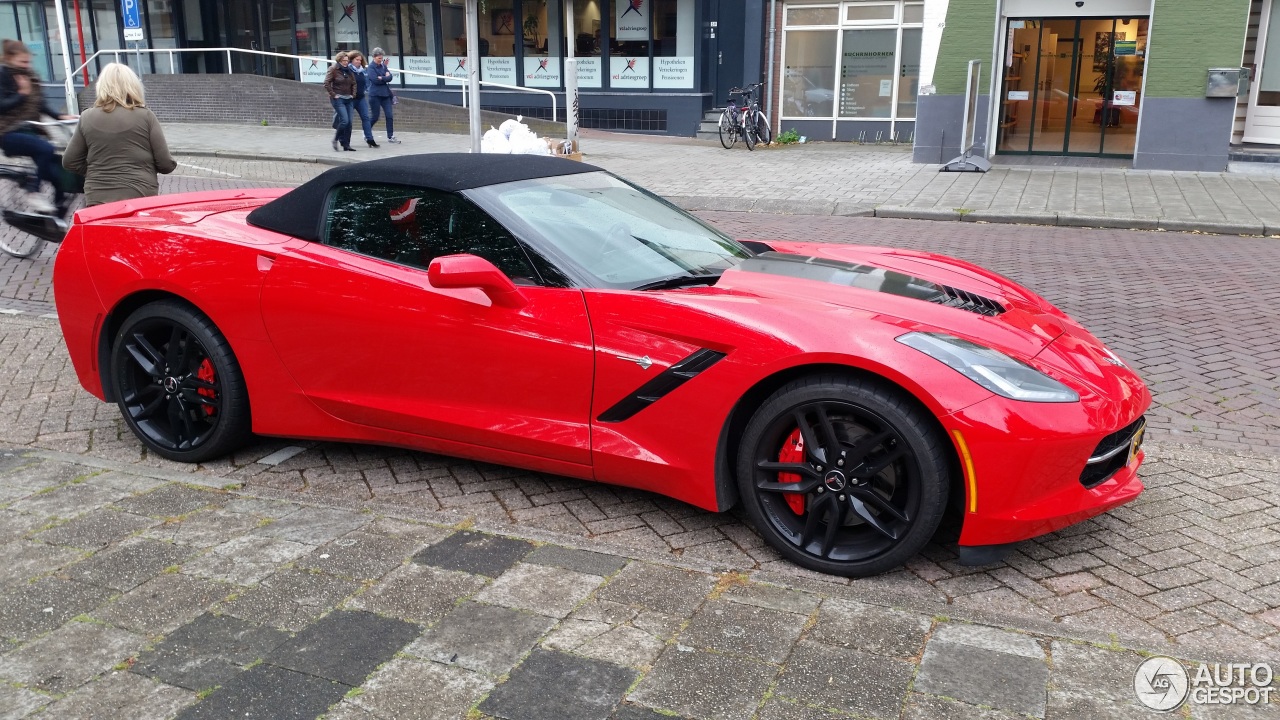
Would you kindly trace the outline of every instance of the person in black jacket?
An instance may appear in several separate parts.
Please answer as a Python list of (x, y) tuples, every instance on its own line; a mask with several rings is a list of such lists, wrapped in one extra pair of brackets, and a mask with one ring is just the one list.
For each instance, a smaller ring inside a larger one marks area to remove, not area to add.
[[(38, 77), (31, 71), (31, 53), (21, 41), (7, 39), (2, 42), (3, 65), (0, 69), (0, 150), (10, 157), (23, 156), (32, 158), (36, 166), (37, 174), (26, 187), (28, 194), (26, 204), (33, 213), (65, 215), (71, 199), (64, 194), (57, 181), (61, 171), (61, 163), (53, 146), (43, 136), (41, 130), (25, 125), (29, 121), (38, 121), (43, 114), (60, 119), (74, 119), (72, 115), (60, 114), (50, 108), (43, 99)], [(54, 186), (55, 201), (52, 205), (39, 194), (42, 180)]]
[(386, 122), (387, 142), (395, 144), (401, 143), (394, 135), (394, 119), (393, 114), (394, 96), (390, 85), (394, 80), (394, 75), (385, 62), (383, 48), (375, 47), (371, 52), (373, 61), (367, 70), (367, 75), (370, 85), (368, 92), (368, 99), (371, 111), (371, 117), (370, 128), (378, 122), (381, 113), (385, 113)]
[(362, 127), (365, 139), (369, 147), (380, 147), (373, 138), (369, 113), (366, 97), (369, 84), (363, 55), (358, 51), (350, 51), (349, 56), (351, 70), (355, 73), (356, 85), (356, 93), (353, 99), (353, 109), (359, 116), (362, 122)]

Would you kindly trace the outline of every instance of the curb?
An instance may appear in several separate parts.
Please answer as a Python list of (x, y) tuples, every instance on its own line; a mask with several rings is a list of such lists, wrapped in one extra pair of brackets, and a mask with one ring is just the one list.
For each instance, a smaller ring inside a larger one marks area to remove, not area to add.
[(937, 208), (894, 206), (879, 206), (874, 209), (874, 217), (881, 218), (1024, 224), (1084, 228), (1095, 228), (1199, 233), (1223, 235), (1267, 236), (1280, 234), (1280, 223), (1272, 224), (1256, 221), (1243, 223), (1139, 217), (1102, 216), (1072, 213), (1005, 212), (993, 210), (977, 210), (965, 212)]

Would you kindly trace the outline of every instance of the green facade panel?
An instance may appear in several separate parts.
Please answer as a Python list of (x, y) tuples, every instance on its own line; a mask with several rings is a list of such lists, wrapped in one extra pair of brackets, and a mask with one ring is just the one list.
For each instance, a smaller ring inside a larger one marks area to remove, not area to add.
[(989, 85), (993, 49), (992, 45), (995, 29), (995, 0), (950, 0), (934, 75), (934, 83), (937, 95), (964, 95), (968, 61), (978, 59), (983, 61), (983, 71), (980, 86), (985, 90)]
[(1250, 0), (1214, 0), (1211, 4), (1200, 0), (1156, 0), (1150, 33), (1147, 62), (1146, 97), (1194, 98), (1204, 96), (1207, 69), (1213, 67), (1238, 67), (1242, 61)]

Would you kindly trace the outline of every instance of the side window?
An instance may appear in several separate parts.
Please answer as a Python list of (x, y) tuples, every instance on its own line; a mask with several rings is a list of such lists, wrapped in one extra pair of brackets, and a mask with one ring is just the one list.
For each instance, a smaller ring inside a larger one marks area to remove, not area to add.
[(401, 264), (425, 269), (435, 257), (452, 254), (470, 253), (487, 259), (519, 284), (538, 284), (540, 280), (522, 246), (509, 232), (472, 203), (457, 194), (406, 186), (374, 184), (352, 184), (336, 187), (329, 196), (324, 241), (326, 245)]

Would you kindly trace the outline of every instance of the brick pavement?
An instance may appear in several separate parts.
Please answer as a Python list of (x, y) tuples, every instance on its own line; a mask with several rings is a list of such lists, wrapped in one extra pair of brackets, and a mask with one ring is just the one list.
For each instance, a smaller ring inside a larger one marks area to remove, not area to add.
[[(987, 720), (1146, 717), (1132, 690), (1142, 654), (1113, 641), (1091, 644), (1051, 631), (1032, 632), (970, 622), (890, 601), (866, 602), (847, 586), (795, 589), (691, 561), (630, 550), (594, 552), (602, 547), (530, 528), (499, 528), (409, 506), (336, 501), (223, 485), (227, 478), (173, 473), (142, 466), (108, 469), (52, 456), (0, 451), (0, 637), (0, 716), (68, 718), (328, 718), (335, 720), (446, 718), (529, 720), (658, 720), (662, 718), (793, 720), (983, 718)], [(1279, 705), (1233, 708), (1232, 717), (1274, 718)], [(1183, 706), (1180, 717), (1228, 717), (1203, 706)], [(1180, 661), (1194, 673), (1196, 656)]]
[[(1057, 534), (1022, 544), (1005, 564), (992, 568), (959, 568), (950, 549), (935, 544), (902, 571), (853, 583), (805, 572), (779, 560), (736, 515), (713, 515), (657, 496), (476, 463), (381, 448), (265, 440), (232, 459), (193, 469), (146, 456), (109, 408), (78, 389), (54, 322), (30, 315), (0, 316), (0, 444), (63, 453), (51, 459), (236, 488), (259, 495), (380, 512), (411, 512), (444, 524), (466, 523), (547, 537), (568, 545), (688, 563), (831, 596), (1033, 631), (1170, 651), (1183, 656), (1280, 658), (1280, 576), (1274, 571), (1280, 550), (1280, 461), (1277, 457), (1275, 317), (1256, 308), (1273, 307), (1280, 294), (1275, 251), (1266, 240), (1133, 232), (736, 213), (705, 213), (735, 236), (846, 239), (939, 250), (973, 260), (1027, 283), (1077, 317), (1142, 370), (1156, 393), (1149, 463), (1142, 474), (1150, 489), (1135, 503)], [(183, 189), (244, 182), (234, 160), (205, 158), (204, 178), (165, 178)], [(289, 446), (303, 451), (274, 466), (257, 462)], [(47, 273), (49, 257), (27, 263)], [(105, 516), (84, 521), (90, 533), (96, 529)]]

